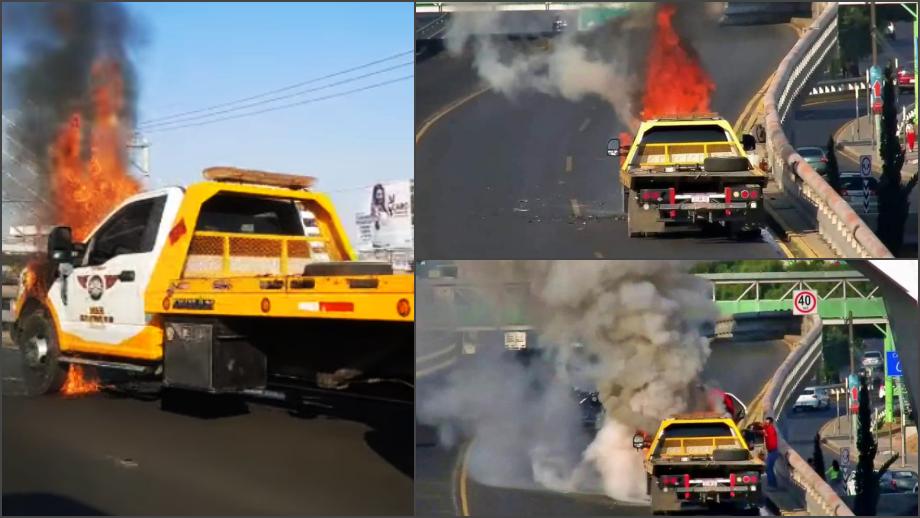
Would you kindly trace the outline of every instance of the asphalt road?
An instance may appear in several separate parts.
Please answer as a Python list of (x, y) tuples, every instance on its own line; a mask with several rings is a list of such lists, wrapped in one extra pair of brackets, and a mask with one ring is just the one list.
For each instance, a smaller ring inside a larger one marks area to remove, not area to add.
[(174, 411), (163, 411), (156, 390), (106, 391), (80, 398), (67, 399), (57, 396), (26, 398), (18, 374), (18, 351), (3, 348), (2, 352), (3, 512), (8, 515), (75, 515), (98, 514), (129, 515), (335, 515), (339, 514), (408, 515), (413, 513), (412, 406), (362, 401), (341, 397), (317, 396), (310, 405), (295, 411), (262, 403), (248, 403), (248, 412), (217, 415), (192, 405), (169, 406)]
[[(471, 453), (466, 445), (449, 448), (438, 446), (435, 432), (429, 427), (419, 426), (417, 430), (416, 449), (416, 513), (422, 515), (478, 515), (648, 515), (650, 511), (649, 507), (620, 503), (599, 494), (567, 494), (543, 490), (496, 487), (480, 483), (470, 478), (465, 469), (465, 456)], [(719, 340), (712, 343), (712, 354), (702, 374), (704, 380), (713, 382), (749, 402), (760, 390), (771, 374), (790, 351), (782, 341), (736, 342)], [(425, 397), (424, 385), (419, 385), (418, 398)]]
[[(781, 256), (779, 250), (767, 241), (735, 242), (718, 232), (662, 238), (627, 238), (623, 215), (621, 188), (615, 171), (617, 164), (606, 156), (606, 141), (626, 129), (606, 103), (595, 96), (576, 103), (537, 93), (521, 94), (513, 100), (489, 91), (446, 114), (427, 130), (416, 147), (416, 182), (419, 219), (416, 227), (419, 256), (433, 259), (596, 258), (636, 258), (673, 257), (676, 249), (686, 259), (764, 258)], [(676, 23), (680, 31), (686, 35), (716, 85), (711, 107), (733, 123), (751, 97), (761, 87), (797, 38), (789, 25), (741, 27), (718, 27), (714, 15)], [(418, 63), (416, 101), (428, 105), (429, 96), (443, 96), (441, 89), (424, 85), (470, 83), (471, 69), (447, 65), (448, 59), (440, 57)]]

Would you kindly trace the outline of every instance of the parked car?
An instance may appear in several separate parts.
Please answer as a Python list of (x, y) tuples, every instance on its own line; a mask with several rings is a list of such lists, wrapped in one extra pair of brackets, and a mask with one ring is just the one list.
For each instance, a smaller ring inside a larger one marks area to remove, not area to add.
[(867, 351), (863, 353), (861, 362), (864, 367), (877, 367), (882, 365), (883, 360), (881, 352), (877, 351)]
[(903, 469), (894, 469), (885, 472), (881, 477), (879, 481), (881, 493), (917, 493), (918, 489), (918, 474), (914, 471)]
[(903, 65), (898, 68), (896, 76), (896, 82), (900, 90), (904, 91), (905, 90), (913, 91), (916, 79), (912, 65)]
[(826, 174), (827, 160), (827, 155), (825, 150), (820, 147), (801, 147), (796, 149), (796, 151), (815, 171), (822, 175)]
[(826, 390), (814, 387), (806, 387), (797, 398), (793, 406), (793, 411), (808, 410), (819, 410), (830, 407), (829, 396)]
[[(841, 173), (841, 187), (840, 194), (858, 214), (873, 214), (878, 212), (878, 194), (877, 196), (878, 180), (874, 177), (863, 178), (859, 173), (846, 172), (848, 173)], [(867, 199), (867, 189), (868, 191), (868, 204), (866, 203)]]

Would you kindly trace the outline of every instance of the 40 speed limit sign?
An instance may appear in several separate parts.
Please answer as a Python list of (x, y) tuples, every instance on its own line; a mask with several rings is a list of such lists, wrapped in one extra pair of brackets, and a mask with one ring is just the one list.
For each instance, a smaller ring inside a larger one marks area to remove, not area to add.
[(816, 292), (812, 290), (797, 290), (793, 292), (793, 315), (808, 315), (813, 314), (816, 312), (818, 304), (818, 298)]

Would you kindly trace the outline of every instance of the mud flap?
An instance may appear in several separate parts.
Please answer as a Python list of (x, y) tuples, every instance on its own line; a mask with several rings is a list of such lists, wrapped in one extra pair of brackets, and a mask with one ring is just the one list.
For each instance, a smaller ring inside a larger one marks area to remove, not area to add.
[(665, 223), (659, 220), (659, 211), (655, 209), (644, 210), (640, 205), (635, 195), (628, 190), (624, 190), (624, 205), (627, 209), (627, 228), (629, 237), (640, 237), (664, 232), (665, 228)]
[(650, 507), (653, 514), (660, 515), (681, 510), (681, 503), (677, 497), (677, 493), (671, 491), (667, 492), (663, 492), (654, 478), (649, 481), (649, 492), (651, 500)]

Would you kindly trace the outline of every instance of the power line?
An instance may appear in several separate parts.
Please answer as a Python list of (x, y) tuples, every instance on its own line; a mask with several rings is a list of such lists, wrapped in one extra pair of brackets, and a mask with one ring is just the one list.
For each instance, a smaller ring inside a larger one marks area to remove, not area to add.
[(150, 123), (139, 125), (139, 129), (146, 131), (150, 128), (161, 126), (166, 126), (204, 119), (223, 114), (272, 103), (277, 101), (295, 97), (308, 93), (346, 84), (362, 79), (394, 70), (402, 67), (414, 65), (412, 61), (403, 63), (358, 76), (346, 79), (325, 85), (281, 96), (263, 100), (210, 113), (181, 118), (164, 122), (154, 123)]
[(286, 91), (306, 85), (366, 68), (407, 55), (414, 53), (410, 50), (396, 54), (374, 61), (334, 73), (304, 81), (280, 88), (259, 94), (222, 103), (203, 108), (150, 119), (146, 121), (142, 121), (139, 125), (145, 125), (164, 120), (177, 118), (208, 111), (256, 99), (270, 95)]
[(337, 93), (296, 102), (246, 113), (234, 115), (206, 121), (169, 127), (154, 128), (150, 130), (146, 130), (147, 133), (153, 133), (181, 129), (206, 125), (224, 121), (247, 117), (288, 108), (344, 96), (384, 86), (415, 77), (411, 74), (405, 76)]

